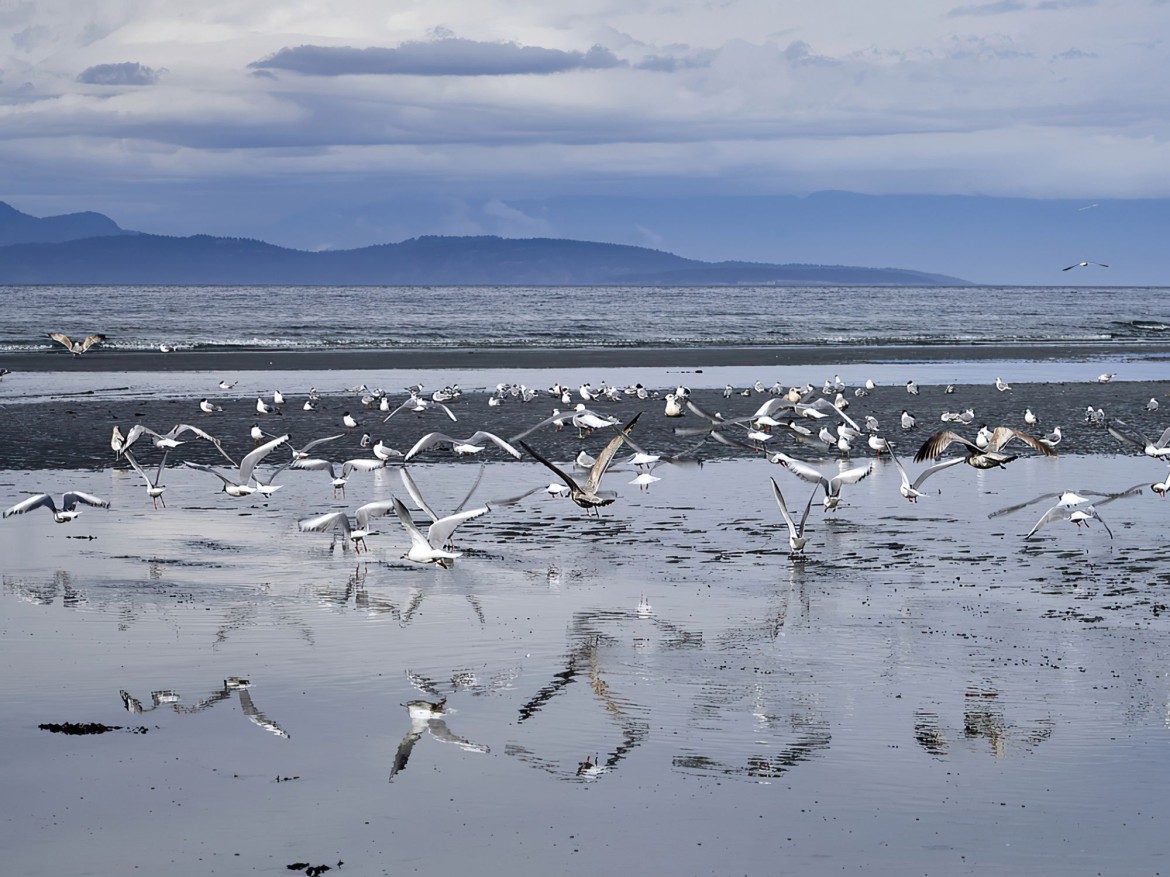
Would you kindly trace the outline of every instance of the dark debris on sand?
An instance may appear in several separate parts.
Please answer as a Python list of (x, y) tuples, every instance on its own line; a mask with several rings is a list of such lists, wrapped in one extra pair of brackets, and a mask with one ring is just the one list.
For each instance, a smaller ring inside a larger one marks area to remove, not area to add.
[(125, 731), (136, 734), (145, 734), (149, 730), (144, 726), (131, 727), (121, 726), (111, 726), (95, 722), (82, 723), (70, 722), (63, 723), (42, 723), (38, 725), (38, 729), (69, 735), (91, 735), (107, 733), (115, 731)]

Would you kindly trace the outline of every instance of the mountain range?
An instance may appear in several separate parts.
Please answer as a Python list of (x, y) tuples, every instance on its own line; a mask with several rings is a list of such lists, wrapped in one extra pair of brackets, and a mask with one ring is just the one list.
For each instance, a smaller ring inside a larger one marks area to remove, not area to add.
[(101, 213), (87, 212), (36, 218), (0, 201), (0, 284), (193, 285), (551, 285), (883, 285), (944, 286), (969, 285), (965, 280), (941, 274), (894, 268), (733, 261), (705, 262), (646, 247), (553, 238), (508, 238), (493, 236), (421, 236), (404, 241), (344, 250), (310, 251), (285, 248), (254, 239), (200, 235), (176, 237), (129, 231)]

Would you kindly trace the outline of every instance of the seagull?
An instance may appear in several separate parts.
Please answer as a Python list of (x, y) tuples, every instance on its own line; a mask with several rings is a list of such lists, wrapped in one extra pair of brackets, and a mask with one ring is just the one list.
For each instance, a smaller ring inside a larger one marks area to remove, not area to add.
[(371, 450), (375, 457), (380, 460), (387, 461), (391, 459), (404, 457), (403, 452), (385, 445), (383, 441), (380, 439), (372, 445)]
[(916, 423), (916, 418), (904, 409), (901, 415), (901, 427), (905, 430), (913, 429)]
[(252, 478), (253, 471), (256, 465), (275, 448), (289, 439), (287, 434), (271, 440), (261, 445), (243, 457), (238, 466), (238, 470), (235, 478), (229, 478), (217, 470), (209, 466), (184, 460), (182, 465), (212, 473), (223, 482), (223, 491), (233, 497), (242, 497), (257, 492), (257, 488), (251, 487), (248, 483)]
[(643, 471), (638, 474), (629, 484), (638, 486), (641, 493), (643, 491), (648, 492), (651, 484), (660, 480), (659, 477), (652, 475), (650, 471)]
[(1001, 468), (1019, 456), (1014, 454), (1006, 454), (1001, 451), (1012, 439), (1018, 439), (1033, 448), (1048, 456), (1056, 456), (1056, 451), (1033, 436), (1010, 427), (1000, 426), (993, 431), (985, 448), (949, 430), (940, 431), (928, 438), (920, 448), (914, 458), (915, 462), (921, 462), (928, 459), (937, 459), (950, 444), (959, 443), (965, 447), (967, 455), (963, 461), (977, 469)]
[(1153, 397), (1146, 403), (1145, 410), (1148, 412), (1156, 411), (1159, 407), (1159, 403), (1157, 399)]
[(682, 401), (673, 393), (666, 393), (665, 400), (664, 415), (667, 417), (680, 417), (684, 415)]
[(907, 382), (906, 387), (907, 392), (913, 395), (919, 395), (919, 389), (916, 383), (912, 380)]
[(344, 537), (353, 543), (355, 552), (360, 553), (365, 544), (365, 537), (372, 534), (369, 523), (374, 519), (380, 517), (394, 510), (393, 501), (379, 501), (365, 504), (357, 509), (354, 516), (355, 526), (351, 526), (349, 516), (343, 511), (330, 512), (316, 517), (298, 520), (298, 527), (303, 532), (323, 532), (340, 528)]
[(419, 564), (434, 563), (446, 569), (450, 561), (462, 556), (460, 552), (449, 551), (441, 546), (446, 544), (457, 527), (465, 521), (486, 514), (490, 509), (488, 505), (456, 513), (432, 522), (425, 536), (415, 525), (408, 510), (396, 496), (391, 499), (394, 509), (411, 539), (411, 546), (403, 558)]
[(816, 497), (817, 487), (813, 488), (805, 507), (799, 525), (795, 523), (787, 508), (782, 494), (774, 478), (770, 478), (773, 488), (773, 492), (789, 531), (790, 559), (795, 559), (803, 556), (804, 547), (808, 543), (805, 534), (805, 527), (813, 499)]
[(164, 452), (153, 480), (144, 470), (130, 451), (125, 451), (125, 456), (132, 467), (146, 482), (147, 495), (152, 500), (156, 510), (160, 501), (165, 509), (165, 500), (163, 500), (162, 495), (166, 488), (160, 484), (161, 478), (170, 449), (169, 448)]
[(44, 493), (31, 496), (3, 512), (3, 518), (18, 514), (22, 514), (38, 507), (46, 507), (53, 513), (55, 523), (69, 523), (81, 514), (82, 510), (77, 508), (78, 503), (101, 508), (110, 508), (109, 502), (94, 495), (78, 491), (67, 491), (62, 495), (60, 508), (55, 504), (52, 495)]
[(1093, 261), (1081, 261), (1060, 269), (1063, 271), (1068, 271), (1080, 267), (1086, 267), (1093, 265), (1105, 268), (1110, 267), (1106, 264)]
[(583, 485), (579, 483), (564, 471), (540, 455), (524, 442), (520, 442), (521, 447), (537, 460), (560, 477), (569, 488), (569, 494), (574, 503), (586, 510), (586, 515), (591, 510), (597, 511), (600, 507), (611, 504), (616, 497), (610, 492), (600, 492), (599, 488), (601, 479), (625, 439), (625, 433), (633, 427), (640, 415), (640, 411), (612, 438), (598, 455)]
[(925, 495), (919, 489), (925, 480), (932, 475), (959, 463), (965, 462), (964, 458), (957, 458), (933, 465), (921, 472), (916, 479), (912, 482), (901, 463), (895, 454), (891, 445), (889, 452), (899, 472), (901, 483), (899, 489), (902, 496), (910, 502), (916, 503), (919, 497)]
[(1089, 490), (1065, 490), (1058, 494), (1046, 493), (1023, 502), (1003, 508), (988, 514), (989, 519), (1010, 514), (1040, 502), (1056, 499), (1056, 506), (1070, 508), (1092, 502), (1099, 507), (1119, 499), (1141, 494), (1144, 484), (1138, 484), (1124, 490), (1111, 493)]
[(1164, 499), (1170, 490), (1170, 472), (1162, 482), (1157, 482), (1150, 485), (1152, 491), (1160, 497)]
[(343, 424), (347, 429), (356, 429), (359, 425), (358, 420), (357, 422), (348, 411), (344, 413), (342, 418)]
[(144, 433), (152, 436), (152, 442), (156, 448), (167, 450), (177, 447), (186, 441), (179, 441), (179, 436), (189, 432), (213, 444), (229, 462), (234, 462), (223, 450), (218, 438), (197, 427), (187, 424), (176, 424), (171, 430), (164, 434), (160, 434), (141, 423), (137, 423), (126, 435), (122, 447), (122, 453), (126, 453)]
[(57, 332), (52, 333), (48, 333), (48, 337), (54, 341), (61, 344), (76, 357), (84, 353), (93, 347), (103, 342), (106, 336), (103, 334), (94, 334), (88, 335), (80, 342), (74, 342), (67, 335)]
[(309, 442), (301, 448), (292, 448), (290, 443), (290, 448), (293, 459), (304, 459), (308, 457), (310, 450), (324, 443), (331, 442), (345, 437), (345, 433), (340, 434), (336, 434), (313, 440)]
[[(1163, 459), (1170, 458), (1170, 427), (1163, 431), (1158, 440), (1154, 442), (1142, 433), (1135, 430), (1137, 438), (1122, 432), (1110, 425), (1106, 427), (1110, 434), (1119, 440), (1133, 445), (1142, 449), (1144, 454), (1156, 459)], [(1119, 425), (1126, 426), (1122, 421), (1117, 421)]]
[(452, 422), (457, 422), (457, 418), (450, 408), (440, 402), (425, 399), (413, 393), (408, 399), (396, 408), (390, 411), (384, 419), (384, 423), (401, 411), (406, 410), (421, 413), (437, 409), (443, 411)]
[(825, 491), (823, 502), (825, 512), (837, 509), (841, 496), (841, 489), (844, 484), (854, 484), (864, 479), (874, 471), (874, 464), (848, 469), (830, 478), (812, 467), (783, 453), (778, 453), (769, 457), (769, 462), (775, 463), (784, 467), (797, 476), (808, 482), (820, 485)]
[(334, 498), (340, 490), (343, 498), (350, 473), (354, 471), (366, 472), (386, 467), (386, 462), (378, 459), (361, 458), (345, 461), (342, 465), (342, 471), (339, 477), (332, 461), (318, 458), (297, 458), (290, 463), (289, 468), (299, 470), (326, 471), (330, 474)]
[(125, 438), (118, 425), (115, 425), (111, 436), (110, 445), (115, 454), (116, 458), (120, 456), (125, 445)]
[(210, 402), (208, 399), (204, 398), (199, 403), (200, 410), (206, 415), (210, 415), (216, 412), (222, 412), (223, 407)]
[(1111, 382), (1114, 377), (1115, 377), (1115, 373), (1102, 373), (1097, 377), (1096, 381), (1103, 384)]
[(256, 409), (257, 413), (262, 415), (275, 414), (281, 414), (280, 410), (274, 406), (271, 406), (261, 398), (257, 397), (256, 404)]
[(1034, 427), (1038, 422), (1038, 418), (1030, 408), (1026, 408), (1024, 414), (1023, 418), (1027, 426)]
[(1051, 432), (1039, 438), (1040, 441), (1052, 449), (1062, 441), (1062, 435), (1060, 426), (1055, 426)]
[(1047, 511), (1024, 538), (1028, 539), (1042, 527), (1055, 521), (1062, 520), (1070, 521), (1076, 524), (1079, 529), (1083, 523), (1087, 528), (1089, 520), (1095, 519), (1100, 522), (1112, 540), (1113, 538), (1112, 531), (1099, 515), (1093, 505), (1070, 507), (1058, 504)]
[(484, 431), (478, 431), (465, 439), (457, 439), (440, 432), (432, 432), (423, 436), (404, 456), (404, 462), (411, 460), (421, 452), (438, 444), (445, 443), (450, 444), (453, 452), (460, 456), (478, 453), (486, 448), (485, 441), (493, 443), (516, 459), (521, 459), (521, 453), (509, 443), (492, 433)]
[(236, 382), (229, 382), (225, 379), (220, 381), (218, 386), (222, 390), (230, 390), (235, 386)]

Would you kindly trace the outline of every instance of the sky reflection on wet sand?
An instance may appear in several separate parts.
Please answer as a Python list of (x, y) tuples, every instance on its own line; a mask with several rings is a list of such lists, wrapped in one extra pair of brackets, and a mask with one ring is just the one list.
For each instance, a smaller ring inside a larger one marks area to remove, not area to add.
[[(1140, 457), (1023, 458), (1003, 472), (946, 471), (927, 482), (942, 493), (905, 505), (891, 463), (848, 490), (837, 514), (811, 513), (808, 559), (791, 563), (766, 476), (804, 497), (806, 484), (759, 460), (712, 462), (699, 471), (671, 471), (642, 495), (617, 472), (607, 478), (623, 495), (598, 522), (544, 495), (467, 523), (456, 533), (463, 556), (450, 571), (406, 566), (398, 521), (383, 520), (367, 558), (330, 550), (328, 534), (296, 532), (295, 518), (333, 508), (327, 480), (291, 477), (269, 504), (229, 501), (202, 472), (167, 470), (169, 508), (155, 512), (133, 473), (4, 472), (3, 482), (57, 491), (81, 484), (112, 500), (113, 510), (90, 509), (66, 527), (31, 513), (0, 525), (2, 593), (5, 812), (0, 841), (13, 874), (111, 874), (137, 868), (188, 874), (281, 871), (291, 862), (345, 863), (341, 873), (450, 873), (470, 867), (515, 874), (629, 872), (632, 863), (656, 873), (968, 873), (998, 871), (1062, 874), (1156, 871), (1167, 849), (1160, 811), (1168, 768), (1165, 547), (1159, 537), (1163, 503), (1148, 492), (1101, 510), (1116, 536), (1055, 524), (1022, 541), (1044, 506), (989, 520), (988, 512), (1051, 489), (1124, 487), (1162, 477), (1161, 465)], [(391, 782), (397, 752), (412, 726), (406, 702), (446, 699), (445, 728), (468, 745), (423, 732)], [(445, 507), (462, 497), (469, 466), (413, 466), (431, 503)], [(546, 478), (534, 464), (489, 464), (482, 495)], [(36, 727), (65, 720), (149, 729), (69, 738)], [(402, 491), (394, 472), (362, 477), (361, 503)], [(288, 737), (250, 720), (229, 677), (247, 679), (250, 704)], [(151, 708), (153, 692), (170, 692), (154, 710), (126, 712), (120, 690)]]

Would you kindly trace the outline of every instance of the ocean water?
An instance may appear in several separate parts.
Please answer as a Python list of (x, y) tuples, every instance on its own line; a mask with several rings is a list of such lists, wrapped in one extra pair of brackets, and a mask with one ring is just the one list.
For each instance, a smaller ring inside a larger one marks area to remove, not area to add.
[(1021, 342), (1093, 343), (1163, 341), (1170, 337), (1170, 313), (1164, 288), (1010, 287), (923, 288), (913, 287), (763, 287), (632, 288), (454, 287), (0, 287), (6, 317), (0, 325), (0, 351), (28, 351), (52, 346), (45, 333), (60, 330), (75, 338), (100, 331), (111, 349), (153, 350), (163, 343), (179, 350), (218, 348), (316, 349), (397, 347), (622, 346), (885, 344), (923, 344)]

